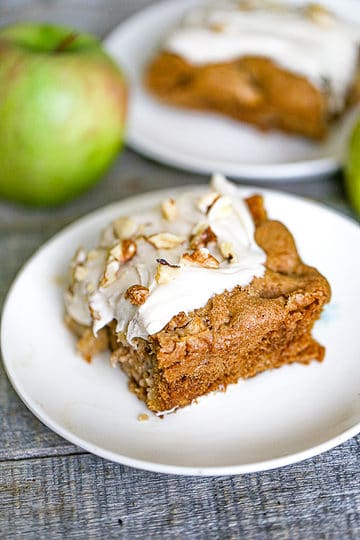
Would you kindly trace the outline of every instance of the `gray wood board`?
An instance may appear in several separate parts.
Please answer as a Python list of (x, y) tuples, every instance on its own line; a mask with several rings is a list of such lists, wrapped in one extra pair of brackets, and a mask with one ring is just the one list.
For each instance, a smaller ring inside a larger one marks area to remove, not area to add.
[[(208, 478), (188, 478), (144, 472), (107, 462), (89, 454), (67, 442), (43, 426), (26, 408), (14, 392), (0, 366), (0, 538), (194, 538), (299, 539), (360, 538), (359, 436), (330, 451), (304, 462), (273, 471), (236, 477)], [(171, 186), (207, 182), (207, 177), (166, 167), (126, 150), (102, 182), (80, 198), (60, 208), (38, 210), (22, 208), (0, 201), (0, 308), (16, 273), (29, 256), (49, 237), (76, 218), (100, 206), (137, 193)], [(115, 25), (132, 13), (151, 3), (147, 0), (0, 0), (0, 25), (19, 20), (50, 20), (80, 27), (103, 36)], [(263, 185), (315, 199), (351, 215), (343, 193), (340, 175), (305, 183), (297, 182)]]
[(301, 464), (272, 471), (238, 477), (196, 478), (179, 477), (144, 472), (110, 463), (90, 455), (41, 458), (0, 464), (0, 487), (2, 503), (0, 511), (0, 532), (6, 536), (8, 531), (31, 538), (182, 538), (225, 539), (238, 538), (281, 539), (360, 538), (359, 444), (355, 438), (348, 444)]

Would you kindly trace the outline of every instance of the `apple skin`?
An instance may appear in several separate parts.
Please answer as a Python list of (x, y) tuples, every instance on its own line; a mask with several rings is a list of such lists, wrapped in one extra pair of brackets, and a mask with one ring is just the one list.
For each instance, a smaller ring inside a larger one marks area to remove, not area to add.
[(89, 34), (77, 33), (69, 28), (33, 23), (20, 23), (0, 30), (0, 197), (28, 204), (49, 206), (61, 203), (81, 193), (97, 181), (115, 159), (123, 144), (127, 97), (126, 84), (123, 75), (103, 50), (97, 39)]
[(353, 130), (350, 138), (347, 157), (345, 167), (345, 188), (350, 202), (353, 208), (360, 217), (360, 122), (357, 122)]

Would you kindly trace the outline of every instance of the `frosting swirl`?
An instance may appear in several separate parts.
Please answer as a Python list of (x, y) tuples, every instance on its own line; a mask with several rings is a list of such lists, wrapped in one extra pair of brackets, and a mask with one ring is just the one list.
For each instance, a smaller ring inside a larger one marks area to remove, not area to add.
[(75, 321), (87, 326), (92, 326), (95, 333), (112, 321), (116, 321), (116, 330), (125, 334), (129, 343), (138, 337), (145, 338), (159, 331), (177, 314), (183, 311), (187, 313), (206, 304), (210, 297), (235, 287), (248, 285), (255, 276), (260, 277), (264, 274), (266, 255), (254, 241), (254, 224), (246, 204), (239, 196), (236, 188), (220, 174), (213, 176), (210, 190), (200, 197), (196, 192), (183, 193), (174, 201), (170, 199), (142, 214), (129, 217), (121, 217), (104, 230), (98, 247), (86, 253), (82, 248), (78, 249), (71, 266), (71, 282), (65, 298), (67, 312)]
[(343, 108), (351, 84), (354, 78), (358, 62), (358, 49), (360, 38), (359, 26), (340, 19), (319, 5), (311, 4), (300, 6), (293, 6), (261, 0), (244, 1), (222, 0), (190, 11), (178, 27), (169, 33), (163, 45), (164, 49), (181, 56), (194, 65), (229, 62), (245, 56), (260, 56), (269, 58), (275, 63), (291, 72), (305, 77), (321, 90), (330, 95), (329, 105), (334, 112)]

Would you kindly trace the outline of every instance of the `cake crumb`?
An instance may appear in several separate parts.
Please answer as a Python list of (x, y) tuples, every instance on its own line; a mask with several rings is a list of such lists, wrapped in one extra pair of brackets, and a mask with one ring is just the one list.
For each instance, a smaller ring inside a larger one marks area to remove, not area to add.
[(139, 422), (145, 422), (149, 420), (149, 415), (145, 413), (140, 413), (142, 414), (139, 414), (137, 418)]

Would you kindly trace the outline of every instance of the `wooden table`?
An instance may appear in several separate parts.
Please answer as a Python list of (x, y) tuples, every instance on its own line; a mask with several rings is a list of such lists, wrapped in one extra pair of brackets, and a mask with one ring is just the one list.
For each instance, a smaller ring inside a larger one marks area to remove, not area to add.
[[(228, 539), (232, 538), (281, 539), (360, 539), (360, 481), (359, 436), (333, 450), (305, 462), (272, 471), (235, 477), (203, 478), (177, 477), (146, 472), (111, 463), (91, 455), (67, 442), (42, 425), (24, 406), (13, 390), (0, 365), (0, 538), (23, 538), (46, 539), (70, 538), (155, 538)], [(102, 183), (78, 200), (56, 210), (28, 210), (0, 201), (0, 300), (1, 304), (17, 271), (38, 246), (69, 222), (95, 208), (129, 195), (167, 186), (206, 182), (208, 178), (168, 168), (126, 150)], [(125, 17), (152, 2), (141, 0), (0, 0), (0, 24), (21, 20), (50, 20), (77, 26), (93, 31), (102, 36)], [(343, 212), (351, 214), (343, 193), (341, 176), (334, 176), (307, 183), (282, 183), (272, 187), (306, 196), (323, 202)]]

